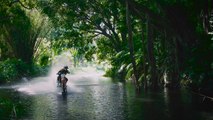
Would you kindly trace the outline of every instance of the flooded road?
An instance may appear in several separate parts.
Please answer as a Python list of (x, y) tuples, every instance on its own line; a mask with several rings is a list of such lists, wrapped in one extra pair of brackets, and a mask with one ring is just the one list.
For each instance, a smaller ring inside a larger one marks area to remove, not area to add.
[[(69, 78), (68, 85), (68, 91), (67, 95), (62, 95), (60, 87), (56, 87), (56, 75), (48, 77), (42, 77), (17, 85), (5, 87), (6, 86), (0, 88), (0, 119), (3, 120), (17, 119), (24, 120), (213, 120), (213, 112), (207, 104), (207, 106), (200, 104), (198, 100), (195, 98), (196, 96), (184, 90), (178, 91), (168, 91), (167, 89), (157, 92), (143, 92), (139, 95), (135, 94), (134, 89), (131, 84), (114, 83), (108, 78), (102, 77), (102, 73), (95, 70), (90, 70), (86, 69), (67, 76)], [(11, 107), (13, 109), (5, 108), (6, 105)], [(6, 98), (7, 102), (2, 100)]]

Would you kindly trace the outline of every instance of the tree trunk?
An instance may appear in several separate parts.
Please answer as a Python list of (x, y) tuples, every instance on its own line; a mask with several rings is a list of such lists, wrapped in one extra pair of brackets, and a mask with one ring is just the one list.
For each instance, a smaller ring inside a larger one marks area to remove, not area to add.
[(153, 89), (157, 89), (158, 88), (158, 84), (156, 72), (156, 63), (154, 55), (154, 51), (153, 36), (153, 29), (149, 20), (149, 16), (147, 16), (147, 34), (148, 34), (147, 36), (148, 42), (147, 46), (148, 52), (149, 63), (151, 68), (151, 86)]
[(126, 0), (126, 22), (128, 29), (128, 36), (129, 48), (131, 60), (133, 67), (133, 71), (136, 79), (135, 83), (136, 81), (136, 84), (137, 90), (139, 86), (138, 85), (138, 80), (139, 76), (138, 78), (138, 73), (137, 71), (135, 59), (134, 54), (134, 49), (133, 38), (132, 31), (131, 20), (129, 12), (129, 7), (128, 0)]
[(173, 71), (174, 71), (172, 78), (172, 83), (173, 87), (178, 88), (180, 86), (179, 83), (180, 85), (179, 78), (180, 80), (179, 75), (180, 74), (179, 61), (180, 61), (178, 56), (179, 54), (179, 48), (177, 42), (178, 42), (177, 39), (173, 38), (173, 40), (175, 47), (174, 51), (173, 55), (174, 53), (174, 58), (173, 58), (175, 62), (175, 65), (173, 66), (175, 66)]
[(147, 89), (147, 85), (146, 72), (146, 45), (145, 38), (143, 34), (144, 30), (143, 32), (143, 26), (141, 23), (141, 28), (142, 28), (141, 32), (141, 36), (143, 51), (143, 56), (144, 54), (143, 58), (144, 62), (143, 63), (143, 76), (144, 74), (143, 80), (143, 84), (144, 82), (143, 86), (146, 91)]

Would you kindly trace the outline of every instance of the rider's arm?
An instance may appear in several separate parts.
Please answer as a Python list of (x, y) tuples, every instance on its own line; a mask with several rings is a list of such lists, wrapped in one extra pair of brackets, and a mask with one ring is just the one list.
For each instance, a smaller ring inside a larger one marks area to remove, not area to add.
[(59, 70), (57, 74), (60, 75), (62, 72), (62, 70)]
[(66, 72), (67, 73), (69, 74), (70, 73), (67, 69)]

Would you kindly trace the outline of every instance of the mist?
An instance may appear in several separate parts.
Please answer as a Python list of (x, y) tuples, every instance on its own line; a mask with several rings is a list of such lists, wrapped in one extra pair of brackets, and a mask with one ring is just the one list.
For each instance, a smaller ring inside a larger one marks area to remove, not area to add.
[(55, 58), (52, 63), (51, 67), (50, 67), (48, 75), (43, 77), (37, 77), (30, 80), (25, 79), (27, 78), (23, 78), (23, 79), (24, 82), (20, 84), (14, 86), (14, 88), (21, 92), (22, 92), (33, 95), (34, 94), (41, 94), (52, 93), (61, 94), (61, 88), (59, 87), (57, 87), (57, 72), (65, 66), (68, 66), (69, 68), (70, 74), (65, 75), (68, 79), (67, 85), (67, 89), (68, 93), (71, 92), (83, 92), (83, 90), (78, 86), (87, 85), (95, 85), (100, 83), (100, 79), (102, 81), (108, 79), (108, 78), (103, 77), (104, 71), (102, 70), (98, 70), (96, 69), (98, 65), (93, 64), (87, 65), (85, 66), (87, 67), (74, 67), (74, 65), (71, 58), (71, 54), (68, 52), (64, 52), (64, 53), (56, 57)]

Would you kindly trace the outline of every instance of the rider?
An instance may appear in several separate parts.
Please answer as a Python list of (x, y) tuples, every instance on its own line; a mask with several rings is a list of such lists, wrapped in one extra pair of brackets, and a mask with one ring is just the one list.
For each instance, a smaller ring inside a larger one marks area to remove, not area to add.
[[(71, 72), (68, 71), (68, 66), (64, 66), (64, 68), (63, 68), (60, 70), (59, 70), (57, 74), (58, 74), (57, 80), (59, 84), (60, 82), (61, 84), (61, 75), (66, 75), (66, 74)], [(68, 79), (64, 76), (67, 83)]]

